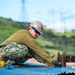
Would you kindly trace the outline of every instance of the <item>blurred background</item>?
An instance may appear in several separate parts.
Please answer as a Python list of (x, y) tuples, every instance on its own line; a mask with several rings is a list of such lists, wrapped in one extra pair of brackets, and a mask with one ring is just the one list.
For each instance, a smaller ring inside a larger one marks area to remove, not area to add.
[(42, 48), (50, 53), (50, 55), (52, 55), (56, 52), (58, 51), (62, 54), (66, 52), (67, 55), (74, 55), (75, 53), (75, 38), (74, 40), (75, 36), (75, 8), (74, 10), (75, 4), (75, 0), (1, 0), (0, 3), (0, 43), (7, 39), (10, 36), (15, 32), (21, 29), (28, 29), (30, 23), (36, 20), (37, 20), (41, 21), (44, 25), (44, 29), (43, 33), (44, 35), (37, 38), (39, 39), (36, 39), (37, 42)]

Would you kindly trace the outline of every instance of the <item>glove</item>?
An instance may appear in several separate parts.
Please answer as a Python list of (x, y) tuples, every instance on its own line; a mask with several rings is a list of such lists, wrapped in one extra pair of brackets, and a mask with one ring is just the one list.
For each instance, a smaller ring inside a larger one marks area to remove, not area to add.
[(5, 62), (4, 61), (0, 61), (0, 68), (3, 68), (5, 66)]
[(60, 65), (58, 61), (54, 61), (51, 63), (55, 66), (53, 67), (62, 67), (61, 63)]

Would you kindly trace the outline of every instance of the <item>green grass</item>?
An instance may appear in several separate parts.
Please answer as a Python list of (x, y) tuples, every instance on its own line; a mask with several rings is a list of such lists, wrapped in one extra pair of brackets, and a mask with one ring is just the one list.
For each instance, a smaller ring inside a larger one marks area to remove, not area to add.
[(53, 55), (57, 52), (60, 52), (61, 55), (65, 50), (66, 52), (66, 54), (69, 55), (74, 55), (75, 53), (75, 47), (73, 47), (70, 45), (65, 46), (67, 45), (64, 46), (63, 44), (57, 44), (59, 43), (56, 44), (51, 41), (49, 41), (41, 39), (38, 39), (36, 40), (39, 45), (45, 50), (52, 56)]
[(41, 46), (43, 46), (48, 45), (53, 46), (53, 42), (49, 41), (48, 41), (45, 39), (36, 39), (36, 42)]

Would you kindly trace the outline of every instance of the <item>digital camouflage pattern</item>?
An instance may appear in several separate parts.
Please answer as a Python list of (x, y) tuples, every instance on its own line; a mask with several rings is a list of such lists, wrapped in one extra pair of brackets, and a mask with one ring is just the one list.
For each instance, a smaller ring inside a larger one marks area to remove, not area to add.
[(23, 59), (27, 53), (28, 52), (28, 48), (24, 45), (19, 44), (15, 42), (12, 42), (12, 43), (0, 48), (0, 52), (1, 52), (5, 51), (6, 55), (5, 59), (3, 60), (7, 61), (9, 59), (10, 60), (14, 60), (16, 62), (24, 62), (26, 60), (24, 59)]
[(0, 48), (0, 52), (1, 52), (5, 51), (6, 55), (6, 56), (3, 60), (5, 61), (10, 60), (14, 60), (16, 64), (17, 63), (20, 62), (18, 63), (23, 63), (24, 62), (30, 58), (34, 57), (37, 61), (44, 63), (45, 60), (34, 52), (30, 50), (28, 50), (28, 48), (24, 45), (19, 44), (15, 42), (13, 42), (5, 46)]

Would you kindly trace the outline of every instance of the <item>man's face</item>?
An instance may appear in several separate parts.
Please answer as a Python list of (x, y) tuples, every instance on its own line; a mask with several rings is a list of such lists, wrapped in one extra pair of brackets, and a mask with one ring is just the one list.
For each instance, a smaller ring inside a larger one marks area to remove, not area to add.
[(30, 33), (32, 37), (36, 39), (40, 34), (36, 29), (31, 27), (29, 31), (29, 33)]

